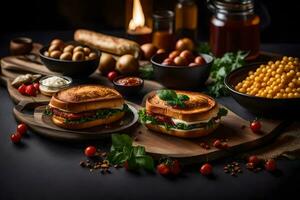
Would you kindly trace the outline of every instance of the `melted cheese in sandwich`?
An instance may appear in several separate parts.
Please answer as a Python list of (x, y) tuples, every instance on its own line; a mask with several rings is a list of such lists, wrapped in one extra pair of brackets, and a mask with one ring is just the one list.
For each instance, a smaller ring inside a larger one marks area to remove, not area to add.
[(172, 118), (172, 120), (174, 123), (175, 124), (184, 123), (182, 124), (190, 125), (202, 123), (207, 123), (209, 120), (210, 119), (206, 120), (198, 121), (188, 122), (183, 120)]
[(124, 106), (124, 104), (116, 107), (111, 108), (113, 109), (118, 109), (122, 110)]

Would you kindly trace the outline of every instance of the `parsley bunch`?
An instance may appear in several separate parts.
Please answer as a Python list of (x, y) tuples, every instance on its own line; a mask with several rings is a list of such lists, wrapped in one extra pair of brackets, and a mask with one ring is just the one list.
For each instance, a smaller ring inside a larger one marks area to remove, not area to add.
[(245, 63), (245, 58), (247, 57), (248, 53), (248, 52), (239, 51), (235, 53), (230, 52), (223, 55), (225, 56), (215, 59), (211, 69), (210, 76), (212, 83), (208, 88), (210, 96), (211, 95), (217, 97), (224, 96), (228, 95), (228, 92), (224, 84), (224, 80), (227, 75), (232, 71), (243, 66)]

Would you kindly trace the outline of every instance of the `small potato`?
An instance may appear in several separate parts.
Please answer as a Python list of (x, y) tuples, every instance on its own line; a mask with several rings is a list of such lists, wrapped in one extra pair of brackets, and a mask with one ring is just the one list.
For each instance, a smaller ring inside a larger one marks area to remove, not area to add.
[(90, 60), (89, 56), (85, 56), (85, 60)]
[(95, 52), (91, 52), (88, 57), (89, 57), (89, 60), (93, 60), (97, 58), (97, 54)]
[(158, 54), (165, 53), (167, 51), (164, 49), (158, 49), (156, 53)]
[(84, 53), (80, 51), (77, 51), (76, 53), (75, 51), (72, 57), (72, 60), (75, 61), (81, 61), (85, 59)]
[(60, 52), (61, 48), (60, 46), (56, 44), (53, 44), (49, 47), (48, 52), (56, 51), (54, 50), (59, 50)]
[(52, 58), (59, 59), (60, 55), (62, 54), (62, 52), (58, 50), (53, 50), (55, 51), (50, 52), (50, 57)]
[(178, 56), (174, 58), (174, 61), (175, 65), (181, 66), (185, 66), (189, 64), (188, 63), (186, 59), (180, 56)]
[(74, 48), (76, 48), (72, 45), (67, 45), (63, 50), (63, 52), (68, 52), (72, 53)]
[(168, 57), (172, 59), (174, 59), (176, 57), (180, 55), (180, 51), (174, 50), (176, 51), (172, 51), (169, 55)]
[(116, 64), (116, 70), (122, 74), (132, 74), (137, 73), (139, 66), (138, 60), (133, 56), (129, 54), (127, 54), (120, 57)]
[(87, 57), (91, 52), (91, 49), (87, 47), (85, 47), (84, 46), (83, 51)]
[(50, 52), (46, 51), (42, 54), (45, 56), (49, 57), (49, 53)]
[(143, 44), (141, 47), (142, 53), (143, 51), (143, 56), (145, 60), (150, 60), (151, 57), (157, 52), (157, 48), (151, 43), (145, 43), (147, 44)]
[(116, 65), (116, 61), (113, 57), (113, 56), (109, 54), (104, 54), (104, 52), (101, 56), (100, 61), (99, 69), (103, 75), (107, 75), (109, 72), (114, 70)]
[(53, 39), (50, 44), (51, 45), (56, 45), (60, 47), (61, 48), (63, 48), (64, 44), (64, 42), (62, 40), (58, 39)]
[(81, 46), (76, 46), (73, 50), (73, 52), (78, 52), (79, 51), (84, 52), (83, 47)]
[(60, 59), (63, 60), (72, 60), (72, 54), (69, 52), (64, 52), (60, 55)]
[(194, 49), (194, 44), (192, 40), (188, 38), (182, 38), (184, 39), (179, 39), (176, 44), (176, 50), (182, 51), (185, 50), (193, 51)]

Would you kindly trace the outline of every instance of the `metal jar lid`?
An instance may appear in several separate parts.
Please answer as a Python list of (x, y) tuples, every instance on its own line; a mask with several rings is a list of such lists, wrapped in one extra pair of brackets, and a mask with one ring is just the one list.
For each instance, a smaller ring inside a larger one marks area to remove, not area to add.
[(253, 13), (254, 9), (254, 0), (207, 0), (208, 6), (208, 7), (212, 12), (217, 13), (221, 13), (231, 15), (245, 15)]

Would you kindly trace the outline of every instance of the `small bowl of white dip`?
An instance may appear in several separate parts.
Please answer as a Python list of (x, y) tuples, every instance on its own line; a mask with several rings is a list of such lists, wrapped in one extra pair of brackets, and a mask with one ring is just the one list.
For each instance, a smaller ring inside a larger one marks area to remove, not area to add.
[(39, 88), (41, 93), (47, 96), (51, 96), (57, 92), (65, 88), (70, 86), (72, 82), (72, 78), (66, 76), (50, 75), (42, 78), (41, 78), (39, 82), (40, 84)]

